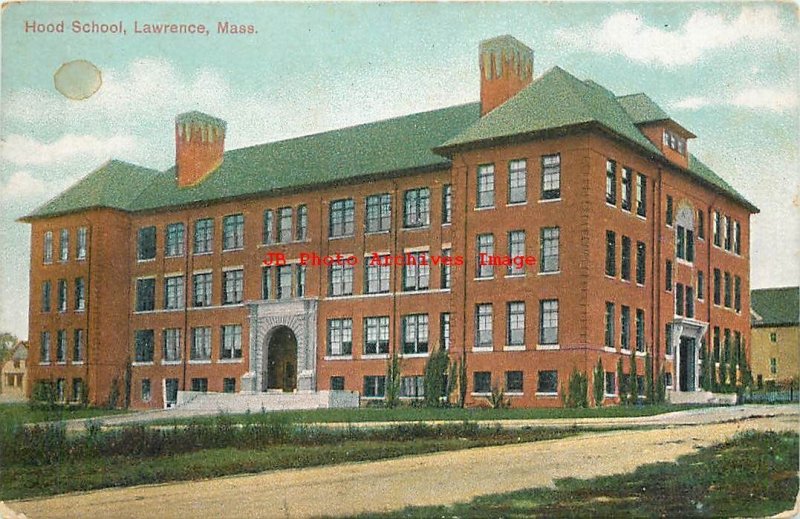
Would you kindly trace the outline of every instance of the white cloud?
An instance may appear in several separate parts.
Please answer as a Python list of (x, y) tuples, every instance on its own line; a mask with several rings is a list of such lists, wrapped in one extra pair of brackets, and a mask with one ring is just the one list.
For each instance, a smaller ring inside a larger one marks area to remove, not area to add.
[(27, 136), (12, 134), (0, 143), (0, 156), (5, 162), (20, 166), (41, 166), (59, 164), (63, 164), (69, 161), (92, 159), (108, 159), (119, 153), (126, 153), (136, 148), (136, 139), (130, 136), (116, 136), (108, 138), (104, 138), (88, 135), (65, 135), (53, 142), (46, 143)]
[(711, 97), (700, 97), (692, 96), (681, 99), (672, 103), (671, 107), (676, 109), (693, 110), (711, 106), (727, 106), (739, 108), (758, 110), (766, 110), (778, 113), (792, 111), (798, 106), (798, 95), (794, 89), (786, 88), (782, 89), (764, 88), (750, 88), (734, 94), (723, 95)]
[(35, 197), (47, 193), (50, 189), (48, 183), (35, 177), (28, 171), (17, 171), (11, 175), (7, 183), (0, 187), (0, 198), (7, 198), (9, 199)]
[(729, 47), (744, 42), (776, 42), (789, 40), (791, 32), (780, 19), (777, 9), (766, 7), (743, 7), (737, 17), (731, 18), (701, 10), (693, 12), (684, 24), (674, 29), (666, 29), (656, 26), (646, 25), (638, 14), (628, 11), (619, 12), (606, 17), (599, 26), (588, 26), (559, 30), (556, 35), (574, 47), (602, 54), (619, 54), (639, 63), (649, 63), (670, 67), (695, 63), (708, 52)]

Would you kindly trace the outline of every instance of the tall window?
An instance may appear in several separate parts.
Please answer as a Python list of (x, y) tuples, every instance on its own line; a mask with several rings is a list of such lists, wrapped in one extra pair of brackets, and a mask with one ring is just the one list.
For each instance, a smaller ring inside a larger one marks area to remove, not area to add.
[(53, 235), (52, 231), (45, 231), (43, 238), (43, 263), (47, 264), (52, 263), (53, 259)]
[(606, 302), (605, 317), (605, 332), (604, 343), (606, 348), (614, 348), (614, 340), (615, 334), (614, 330), (615, 314), (615, 304), (611, 302)]
[(263, 214), (262, 231), (262, 244), (269, 244), (273, 243), (274, 239), (274, 212), (270, 209), (266, 209)]
[(645, 352), (645, 314), (643, 309), (636, 309), (636, 350), (639, 352)]
[(705, 239), (705, 225), (704, 214), (703, 210), (697, 210), (697, 234), (699, 239)]
[(684, 315), (684, 291), (682, 283), (676, 283), (675, 290), (675, 315), (682, 316)]
[(494, 253), (494, 238), (492, 234), (482, 234), (477, 236), (477, 253), (476, 264), (477, 266), (476, 277), (481, 278), (489, 278), (493, 277), (494, 271), (493, 266), (489, 264), (489, 259)]
[(606, 203), (613, 205), (616, 205), (616, 162), (612, 160), (607, 160), (606, 167)]
[(382, 316), (380, 317), (367, 317), (364, 321), (364, 355), (389, 354), (389, 316)]
[(517, 160), (513, 160), (509, 162), (509, 182), (508, 203), (522, 203), (526, 201), (527, 197), (527, 162), (524, 158)]
[(56, 355), (56, 361), (62, 363), (66, 362), (67, 340), (67, 334), (66, 330), (58, 330), (57, 334)]
[(666, 197), (666, 226), (672, 226), (674, 218), (673, 217), (673, 200), (672, 196), (668, 195)]
[(170, 257), (182, 256), (184, 253), (184, 224), (179, 222), (180, 223), (174, 223), (167, 225), (165, 232), (165, 241), (166, 245), (165, 252), (165, 256)]
[(59, 258), (61, 262), (66, 262), (69, 258), (69, 231), (66, 229), (62, 229), (60, 233), (60, 254)]
[(179, 309), (184, 307), (184, 280), (183, 276), (173, 276), (171, 277), (166, 277), (164, 284), (164, 309)]
[(155, 278), (147, 278), (145, 279), (137, 279), (136, 286), (136, 312), (151, 311), (155, 309)]
[(213, 219), (200, 219), (195, 222), (194, 243), (193, 254), (203, 254), (212, 252), (213, 244), (213, 236), (214, 232), (213, 227)]
[[(515, 258), (525, 258), (525, 240), (526, 236), (524, 230), (517, 230), (508, 233), (508, 238), (509, 256), (512, 260), (512, 264), (508, 266), (508, 271), (506, 272), (510, 275), (520, 275), (525, 273), (525, 267), (524, 263), (514, 261)], [(556, 236), (556, 263), (557, 261), (557, 247), (558, 245)], [(544, 242), (542, 242), (542, 248), (544, 248)], [(543, 229), (541, 233), (545, 233)]]
[(243, 301), (243, 269), (238, 269), (236, 270), (228, 270), (223, 272), (223, 304), (237, 304)]
[(724, 272), (724, 306), (727, 308), (731, 308), (732, 304), (732, 293), (731, 276), (729, 272)]
[(241, 325), (223, 325), (221, 328), (222, 339), (221, 344), (222, 345), (220, 354), (222, 359), (238, 359), (242, 357), (242, 329)]
[(404, 193), (404, 212), (403, 219), (405, 228), (409, 228), (424, 227), (430, 225), (430, 192), (429, 188), (419, 188), (417, 189), (409, 190)]
[(525, 341), (525, 302), (509, 302), (507, 305), (507, 315), (506, 344), (511, 345), (523, 345)]
[(308, 210), (306, 205), (300, 205), (297, 209), (297, 222), (295, 238), (298, 241), (306, 241), (308, 237)]
[(365, 219), (366, 231), (367, 233), (389, 231), (391, 224), (391, 195), (387, 193), (368, 196), (366, 200), (366, 221)]
[(734, 276), (734, 308), (736, 312), (741, 312), (741, 278), (738, 276)]
[(646, 246), (644, 242), (637, 242), (636, 253), (636, 280), (637, 284), (641, 285), (645, 285), (646, 275)]
[(724, 223), (725, 223), (724, 248), (729, 251), (731, 250), (732, 246), (732, 223), (733, 221), (731, 217), (726, 216), (722, 218)]
[(50, 344), (51, 336), (50, 332), (45, 331), (41, 333), (40, 338), (40, 363), (50, 363), (51, 361)]
[(637, 200), (637, 207), (636, 211), (637, 215), (642, 217), (646, 217), (647, 191), (647, 177), (641, 174), (637, 174), (636, 186)]
[(697, 276), (697, 298), (701, 301), (705, 299), (705, 292), (704, 271), (698, 271)]
[(88, 231), (86, 227), (82, 227), (77, 230), (76, 253), (76, 259), (81, 260), (85, 259), (87, 253)]
[(452, 255), (450, 248), (442, 249), (442, 256), (447, 259), (442, 261), (440, 278), (441, 288), (451, 288), (452, 278), (452, 267), (449, 262)]
[(494, 168), (493, 164), (484, 165), (478, 166), (477, 173), (477, 207), (481, 208), (494, 207), (494, 188), (495, 190)]
[(335, 237), (352, 236), (354, 231), (354, 203), (353, 199), (343, 199), (331, 202), (330, 208), (329, 225), (329, 237)]
[(692, 229), (687, 229), (680, 225), (676, 225), (676, 254), (678, 258), (690, 262), (694, 262), (694, 235)]
[(352, 354), (352, 319), (332, 319), (328, 320), (328, 336), (327, 355), (332, 356), (348, 356)]
[(75, 329), (74, 332), (73, 350), (72, 361), (75, 362), (81, 362), (84, 360), (85, 350), (85, 330), (81, 329)]
[(428, 314), (416, 314), (414, 315), (408, 315), (404, 316), (402, 321), (403, 329), (403, 354), (409, 354), (424, 353), (428, 352)]
[(293, 211), (291, 207), (283, 207), (278, 210), (278, 240), (282, 243), (288, 243), (292, 241), (292, 215)]
[(154, 334), (153, 330), (137, 330), (135, 333), (135, 362), (152, 362), (154, 355)]
[(733, 226), (733, 250), (736, 255), (741, 254), (741, 227), (739, 221), (734, 221)]
[(152, 394), (151, 393), (151, 383), (150, 379), (141, 379), (141, 400), (144, 402), (150, 402)]
[(713, 274), (714, 305), (721, 305), (721, 271), (715, 268)]
[(451, 342), (451, 328), (450, 324), (451, 320), (451, 313), (440, 313), (440, 341), (441, 347), (446, 350), (450, 348)]
[(628, 237), (623, 235), (621, 241), (621, 277), (623, 280), (630, 281), (631, 277), (631, 239)]
[(211, 327), (198, 327), (196, 328), (192, 328), (192, 343), (190, 355), (190, 360), (210, 360), (211, 356)]
[(168, 328), (163, 331), (163, 362), (176, 362), (181, 360), (181, 328)]
[(542, 189), (540, 198), (544, 200), (560, 199), (560, 154), (553, 155), (546, 155), (542, 157)]
[(406, 264), (403, 270), (403, 291), (411, 291), (424, 290), (429, 288), (430, 274), (430, 265), (427, 252), (406, 253)]
[(475, 346), (479, 348), (491, 348), (493, 345), (493, 310), (491, 304), (477, 304), (475, 311)]
[(390, 271), (389, 256), (380, 256), (378, 260), (366, 259), (366, 264), (364, 269), (365, 273), (365, 293), (371, 294), (378, 293), (384, 293), (389, 292), (390, 284)]
[(306, 266), (298, 265), (296, 269), (296, 290), (295, 295), (299, 298), (304, 297), (306, 292)]
[(75, 279), (75, 310), (79, 312), (85, 310), (86, 306), (86, 290), (85, 281), (83, 277)]
[(605, 268), (605, 274), (612, 277), (616, 275), (616, 260), (615, 256), (616, 252), (616, 235), (614, 231), (606, 231), (606, 245)]
[(244, 245), (244, 218), (243, 214), (236, 214), (223, 217), (223, 250), (241, 249)]
[[(147, 260), (155, 258), (156, 250), (156, 230), (155, 226), (149, 226), (138, 230), (137, 253), (137, 260)], [(65, 260), (63, 252), (64, 248), (63, 245), (64, 235), (62, 230), (62, 254), (61, 261)]]
[(453, 201), (452, 184), (445, 184), (443, 187), (442, 214), (442, 223), (447, 224), (452, 223), (452, 207)]
[(193, 307), (200, 307), (211, 306), (212, 296), (212, 273), (208, 272), (209, 273), (201, 273), (193, 275)]
[(694, 318), (695, 314), (695, 310), (694, 289), (691, 285), (685, 285), (686, 309), (686, 318)]
[(292, 277), (292, 266), (290, 265), (277, 266), (277, 299), (282, 300), (292, 298), (292, 286), (293, 282)]
[(673, 266), (671, 260), (666, 260), (665, 265), (665, 290), (669, 292), (673, 291)]
[(42, 308), (42, 312), (46, 313), (51, 311), (51, 283), (49, 280), (42, 283), (41, 302)]
[(713, 236), (713, 241), (715, 246), (720, 247), (722, 242), (721, 241), (721, 216), (719, 211), (715, 211), (713, 217), (713, 230), (712, 228)]
[(270, 299), (272, 295), (272, 284), (271, 280), (272, 276), (272, 267), (262, 267), (262, 285), (261, 298), (265, 300)]
[(632, 206), (632, 171), (626, 167), (622, 167), (622, 194), (621, 207), (623, 210), (630, 211)]
[(348, 265), (347, 262), (335, 262), (329, 266), (329, 287), (328, 296), (344, 296), (353, 294), (353, 279), (354, 269), (352, 265)]
[(665, 324), (665, 355), (669, 356), (673, 355), (673, 328), (671, 324)]
[(621, 308), (621, 324), (620, 343), (621, 349), (628, 350), (630, 349), (630, 307), (623, 305)]
[(63, 313), (67, 311), (67, 281), (61, 278), (58, 282), (58, 311)]
[(558, 300), (541, 300), (540, 305), (539, 340), (539, 344), (546, 345), (551, 345), (558, 344)]
[(540, 272), (557, 272), (559, 269), (559, 251), (560, 229), (557, 227), (547, 227), (540, 230), (540, 254), (541, 258), (540, 265)]

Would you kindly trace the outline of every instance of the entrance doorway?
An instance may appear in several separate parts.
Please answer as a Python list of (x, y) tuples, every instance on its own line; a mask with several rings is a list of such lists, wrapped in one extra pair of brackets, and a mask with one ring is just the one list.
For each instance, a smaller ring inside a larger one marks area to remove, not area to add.
[(695, 362), (696, 350), (696, 339), (689, 337), (681, 337), (679, 348), (680, 348), (679, 355), (680, 362), (679, 371), (679, 391), (695, 391), (695, 384), (696, 366)]
[(286, 326), (278, 326), (269, 335), (267, 360), (266, 361), (266, 385), (265, 390), (281, 390), (285, 392), (292, 392), (296, 389), (297, 347), (297, 340), (292, 330)]

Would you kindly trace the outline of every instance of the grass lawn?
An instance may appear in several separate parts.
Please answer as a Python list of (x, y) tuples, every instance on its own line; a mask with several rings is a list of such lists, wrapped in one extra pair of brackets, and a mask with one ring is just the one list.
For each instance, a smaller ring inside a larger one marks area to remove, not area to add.
[(370, 514), (362, 517), (401, 518), (511, 518), (548, 517), (762, 517), (772, 515), (792, 508), (798, 491), (798, 435), (790, 433), (780, 434), (747, 432), (728, 442), (679, 458), (676, 463), (659, 463), (646, 465), (629, 474), (584, 480), (568, 479), (558, 481), (555, 489), (538, 488), (479, 497), (468, 503), (438, 507), (411, 507), (401, 511), (384, 515)]
[(21, 403), (17, 404), (0, 404), (0, 423), (6, 424), (15, 423), (34, 423), (84, 418), (89, 418), (101, 416), (124, 413), (126, 411), (95, 408), (70, 407), (60, 408), (55, 410), (41, 409), (32, 409), (27, 403)]

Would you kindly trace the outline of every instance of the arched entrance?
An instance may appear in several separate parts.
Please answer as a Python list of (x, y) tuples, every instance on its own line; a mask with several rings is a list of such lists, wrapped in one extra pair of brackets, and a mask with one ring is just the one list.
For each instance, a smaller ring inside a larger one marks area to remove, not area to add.
[(276, 327), (268, 333), (267, 348), (267, 354), (265, 370), (265, 390), (281, 390), (285, 392), (292, 392), (296, 389), (297, 381), (297, 340), (293, 331), (287, 326), (282, 325)]

